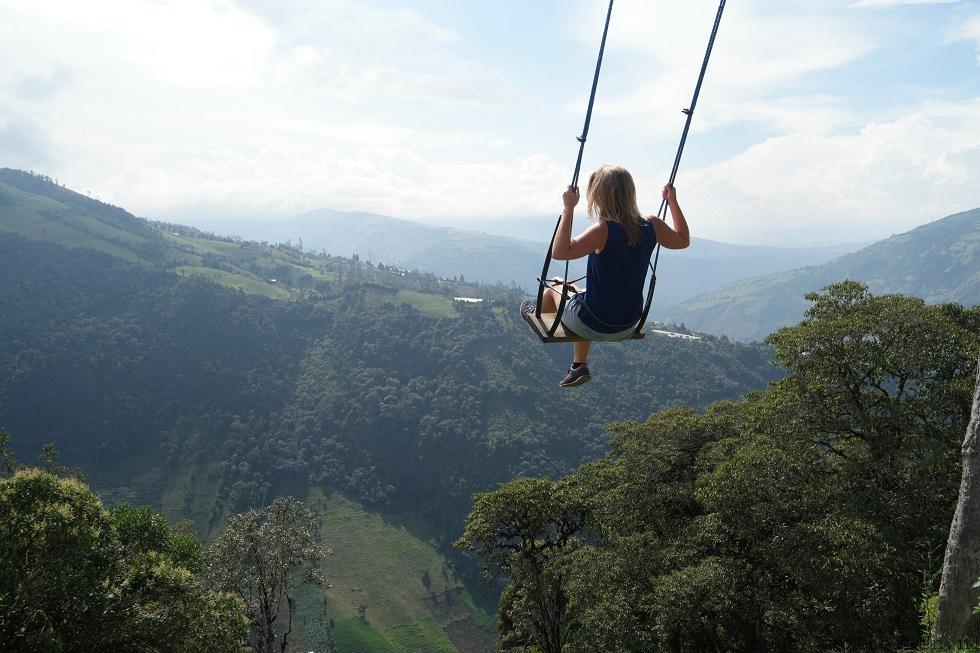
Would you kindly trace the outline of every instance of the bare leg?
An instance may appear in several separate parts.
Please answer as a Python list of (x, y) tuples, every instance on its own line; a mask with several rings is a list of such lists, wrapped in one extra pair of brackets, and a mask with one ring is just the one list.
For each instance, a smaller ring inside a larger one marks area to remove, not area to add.
[(550, 286), (546, 286), (542, 299), (542, 313), (557, 313), (557, 305), (560, 300), (560, 291)]
[[(552, 280), (559, 285), (546, 287), (542, 300), (542, 313), (553, 313), (557, 312), (557, 305), (561, 298), (561, 278), (556, 277)], [(578, 341), (573, 343), (573, 363), (587, 363), (588, 356), (592, 345), (591, 341)], [(580, 289), (571, 284), (568, 289), (572, 292), (580, 292)]]
[[(542, 313), (556, 313), (558, 304), (561, 298), (562, 286), (563, 279), (559, 277), (555, 277), (551, 280), (555, 283), (546, 285), (542, 299)], [(569, 291), (575, 293), (580, 292), (580, 288), (572, 284), (568, 284)]]

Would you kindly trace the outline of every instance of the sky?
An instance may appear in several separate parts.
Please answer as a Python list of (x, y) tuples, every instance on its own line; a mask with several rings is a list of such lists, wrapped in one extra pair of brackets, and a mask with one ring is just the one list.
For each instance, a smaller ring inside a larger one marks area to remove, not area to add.
[[(607, 3), (603, 0), (413, 0), (46, 0), (0, 0), (0, 166), (34, 170), (143, 217), (185, 223), (281, 218), (320, 208), (372, 212), (465, 228), (471, 223), (558, 214), (561, 192), (571, 179)], [(976, 0), (729, 0), (677, 180), (678, 195), (695, 236), (731, 242), (794, 246), (872, 241), (980, 204), (980, 3)], [(636, 178), (642, 211), (657, 212), (717, 6), (716, 0), (616, 0), (584, 164), (585, 174), (602, 163), (625, 165)]]

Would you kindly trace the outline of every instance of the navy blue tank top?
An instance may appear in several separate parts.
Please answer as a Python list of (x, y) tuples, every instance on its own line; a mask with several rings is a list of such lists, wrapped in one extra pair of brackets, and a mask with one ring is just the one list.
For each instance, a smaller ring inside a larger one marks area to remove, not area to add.
[(585, 301), (579, 312), (579, 317), (586, 326), (599, 333), (614, 333), (623, 331), (633, 325), (641, 316), (643, 305), (643, 290), (646, 273), (656, 242), (656, 236), (652, 224), (647, 220), (642, 221), (641, 240), (635, 245), (629, 248), (626, 230), (620, 223), (607, 220), (607, 242), (600, 254), (590, 253), (588, 257)]

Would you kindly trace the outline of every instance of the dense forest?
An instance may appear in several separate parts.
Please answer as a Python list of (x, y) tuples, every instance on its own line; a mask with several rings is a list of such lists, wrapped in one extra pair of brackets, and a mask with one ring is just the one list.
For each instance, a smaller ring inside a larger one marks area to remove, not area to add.
[(655, 409), (675, 404), (701, 406), (760, 387), (777, 375), (765, 345), (745, 346), (709, 338), (693, 340), (652, 336), (642, 343), (602, 348), (595, 362), (599, 381), (580, 394), (560, 394), (555, 386), (569, 352), (540, 345), (518, 320), (510, 302), (489, 302), (438, 316), (403, 304), (379, 301), (373, 286), (350, 275), (341, 289), (322, 301), (279, 301), (124, 262), (108, 255), (2, 235), (0, 250), (4, 262), (0, 323), (0, 422), (16, 434), (21, 447), (36, 449), (42, 441), (53, 441), (70, 463), (84, 468), (96, 486), (111, 492), (134, 481), (119, 471), (147, 472), (146, 492), (128, 497), (153, 502), (168, 474), (203, 459), (220, 464), (221, 490), (212, 512), (216, 521), (228, 511), (265, 503), (276, 495), (310, 483), (337, 488), (368, 503), (418, 511), (449, 538), (457, 535), (472, 494), (520, 474), (561, 474), (607, 451), (606, 424), (627, 417), (639, 420)]
[[(318, 651), (326, 645), (327, 620), (336, 620), (336, 644), (354, 650), (487, 650), (495, 590), (476, 584), (477, 564), (448, 547), (460, 534), (474, 491), (486, 491), (517, 475), (562, 475), (609, 450), (608, 423), (624, 418), (641, 419), (657, 408), (677, 404), (705, 405), (722, 398), (734, 398), (779, 376), (766, 345), (744, 346), (713, 338), (674, 338), (652, 332), (645, 341), (599, 348), (594, 364), (597, 382), (572, 394), (556, 388), (570, 352), (540, 345), (515, 314), (521, 295), (516, 288), (483, 285), (308, 251), (299, 244), (252, 243), (143, 219), (71, 191), (42, 176), (0, 170), (0, 258), (0, 424), (14, 433), (19, 456), (31, 460), (43, 443), (54, 442), (68, 464), (83, 471), (108, 507), (126, 503), (157, 508), (171, 521), (188, 520), (197, 536), (209, 541), (223, 533), (232, 515), (291, 494), (307, 501), (324, 519), (323, 543), (333, 548), (331, 588), (296, 593), (298, 627), (290, 644)], [(455, 296), (479, 297), (483, 303), (461, 304)]]
[[(172, 602), (221, 625), (222, 649), (234, 650), (248, 637), (256, 651), (286, 639), (285, 625), (271, 626), (280, 609), (288, 612), (290, 646), (343, 651), (484, 650), (478, 625), (489, 623), (459, 580), (473, 587), (479, 561), (501, 595), (496, 621), (501, 651), (889, 651), (918, 645), (933, 616), (943, 547), (956, 497), (959, 451), (980, 350), (980, 309), (873, 293), (852, 281), (812, 294), (806, 319), (750, 346), (708, 336), (671, 337), (652, 330), (644, 341), (597, 347), (592, 365), (596, 381), (572, 392), (556, 388), (570, 351), (540, 344), (517, 317), (518, 289), (477, 284), (305, 251), (300, 246), (242, 242), (142, 220), (36, 177), (6, 173), (0, 213), (0, 426), (14, 433), (18, 456), (30, 460), (46, 442), (47, 471), (21, 470), (2, 483), (4, 557), (13, 559), (31, 548), (29, 523), (51, 541), (47, 564), (0, 576), (1, 583), (65, 616), (66, 631), (41, 630), (35, 643), (53, 646), (98, 630), (120, 646), (158, 638), (159, 628), (185, 628), (169, 650), (195, 650), (208, 627), (161, 607)], [(286, 573), (279, 602), (256, 601), (240, 552), (275, 548), (275, 538), (255, 543), (277, 516), (295, 523), (303, 583)], [(358, 523), (348, 544), (402, 565), (399, 590), (423, 610), (408, 615), (363, 602), (361, 581), (382, 558), (357, 561), (358, 551), (321, 550), (320, 523), (340, 533), (352, 519)], [(90, 623), (41, 583), (24, 585), (20, 575), (94, 588), (107, 610), (121, 610), (120, 597), (142, 607), (117, 620)], [(54, 449), (92, 484), (88, 489), (51, 462)], [(125, 502), (162, 510), (168, 520), (188, 520), (196, 539), (145, 508), (126, 508)], [(99, 538), (65, 541), (63, 518)], [(59, 555), (87, 552), (80, 576)], [(453, 302), (456, 293), (480, 297), (480, 304)], [(372, 526), (361, 506), (386, 517)], [(348, 588), (333, 588), (331, 577), (350, 579)], [(309, 509), (285, 496), (312, 499)]]
[(501, 650), (580, 651), (889, 651), (917, 647), (931, 628), (943, 550), (956, 501), (960, 475), (959, 450), (970, 414), (980, 342), (980, 309), (950, 304), (931, 306), (904, 296), (875, 296), (853, 281), (810, 295), (812, 304), (804, 321), (769, 337), (788, 376), (741, 400), (716, 403), (703, 412), (684, 407), (659, 411), (644, 421), (618, 424), (610, 453), (561, 479), (520, 478), (477, 498), (459, 546), (482, 557), (486, 573), (509, 579), (498, 613)]

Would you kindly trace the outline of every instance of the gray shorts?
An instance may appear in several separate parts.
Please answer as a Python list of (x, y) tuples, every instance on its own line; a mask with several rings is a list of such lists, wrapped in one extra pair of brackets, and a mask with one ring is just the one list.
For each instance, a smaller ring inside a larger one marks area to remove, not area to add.
[(625, 330), (613, 333), (604, 333), (595, 331), (583, 323), (579, 316), (580, 311), (588, 310), (584, 305), (584, 301), (579, 299), (579, 293), (570, 295), (563, 313), (561, 322), (564, 327), (579, 337), (592, 341), (616, 342), (630, 339), (635, 329), (635, 325), (631, 326)]

